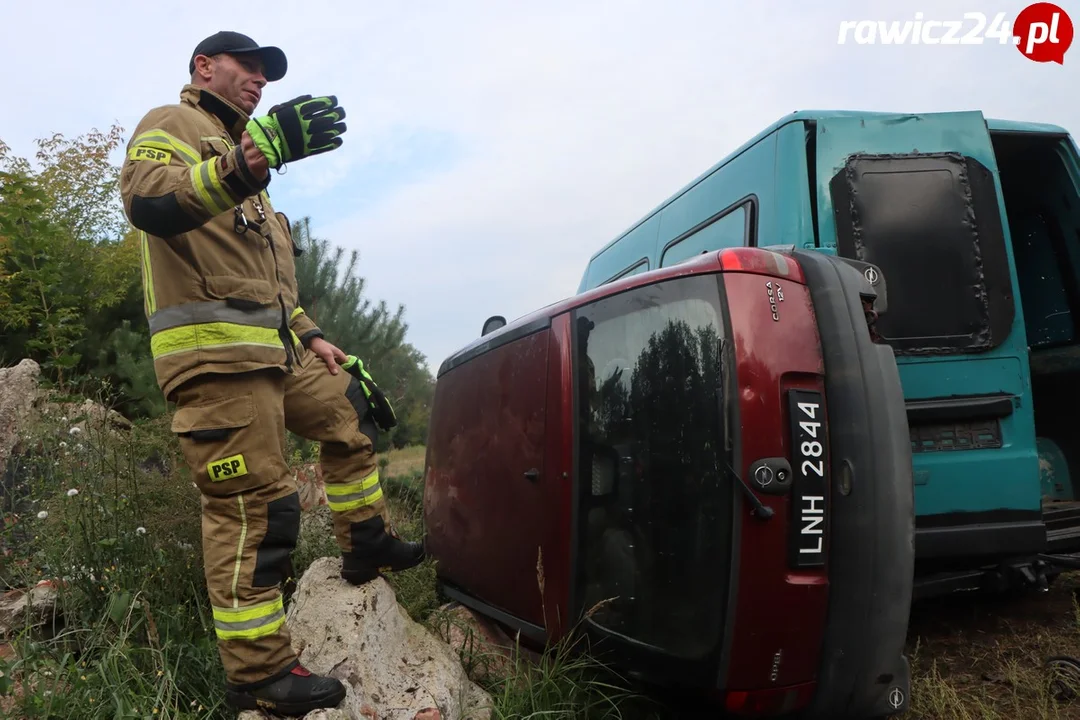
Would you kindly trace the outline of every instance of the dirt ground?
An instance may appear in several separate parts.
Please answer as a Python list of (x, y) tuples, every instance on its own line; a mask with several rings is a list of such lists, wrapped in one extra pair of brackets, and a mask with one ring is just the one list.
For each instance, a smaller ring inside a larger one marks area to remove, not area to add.
[[(1061, 574), (1046, 592), (1028, 591), (1013, 595), (994, 596), (966, 593), (921, 601), (913, 606), (909, 628), (909, 656), (913, 663), (912, 710), (903, 716), (903, 720), (1005, 720), (1049, 720), (1080, 719), (1080, 698), (1065, 702), (1055, 698), (1056, 686), (1051, 682), (1056, 675), (1045, 668), (1048, 660), (1056, 656), (1080, 658), (1080, 608), (1076, 600), (1080, 587), (1080, 572)], [(1080, 690), (1080, 663), (1074, 681)]]

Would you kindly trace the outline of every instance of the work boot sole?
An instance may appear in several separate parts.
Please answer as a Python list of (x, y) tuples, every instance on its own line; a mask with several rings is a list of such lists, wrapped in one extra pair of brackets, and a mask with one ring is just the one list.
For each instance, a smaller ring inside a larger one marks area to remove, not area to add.
[(246, 693), (226, 690), (226, 700), (229, 705), (238, 710), (260, 710), (280, 715), (293, 716), (301, 716), (320, 709), (329, 709), (338, 707), (346, 696), (346, 690), (343, 688), (329, 695), (319, 698), (313, 698), (303, 701), (286, 701), (276, 702), (258, 698)]

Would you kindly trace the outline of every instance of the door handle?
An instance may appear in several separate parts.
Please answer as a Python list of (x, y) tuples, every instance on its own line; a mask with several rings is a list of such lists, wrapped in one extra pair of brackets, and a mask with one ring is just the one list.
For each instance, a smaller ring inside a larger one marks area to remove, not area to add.
[(533, 468), (529, 470), (524, 473), (525, 478), (533, 482), (535, 482), (539, 479), (540, 473), (538, 469)]

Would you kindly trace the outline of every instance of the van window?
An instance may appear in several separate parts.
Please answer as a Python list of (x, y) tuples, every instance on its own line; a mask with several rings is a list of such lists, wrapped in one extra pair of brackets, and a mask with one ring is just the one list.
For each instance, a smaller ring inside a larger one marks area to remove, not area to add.
[(586, 611), (601, 602), (590, 621), (606, 630), (684, 657), (700, 656), (718, 645), (728, 584), (734, 489), (722, 470), (730, 461), (721, 398), (730, 393), (720, 362), (720, 340), (724, 335), (722, 298), (718, 278), (706, 275), (655, 283), (585, 305), (575, 316), (574, 370), (577, 386), (579, 457), (577, 486), (581, 516), (580, 577)]
[(977, 160), (954, 153), (925, 153), (895, 156), (854, 154), (829, 183), (833, 207), (846, 210), (836, 214), (837, 252), (842, 256), (873, 263), (880, 268), (888, 284), (889, 308), (876, 325), (879, 332), (898, 354), (944, 354), (986, 351), (1002, 343), (1015, 318), (1007, 253), (992, 173)]
[(740, 205), (731, 211), (681, 239), (677, 240), (664, 251), (660, 267), (667, 267), (702, 253), (746, 244), (746, 205)]
[(628, 277), (643, 273), (649, 271), (649, 264), (647, 259), (642, 259), (637, 264), (600, 284), (606, 284)]

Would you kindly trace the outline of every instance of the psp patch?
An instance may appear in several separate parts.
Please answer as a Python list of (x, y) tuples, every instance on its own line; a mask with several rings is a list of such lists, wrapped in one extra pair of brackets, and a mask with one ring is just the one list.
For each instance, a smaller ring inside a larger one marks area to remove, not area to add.
[(146, 145), (142, 145), (132, 148), (129, 152), (129, 159), (134, 161), (147, 160), (169, 164), (171, 157), (171, 151), (153, 147)]
[(244, 458), (242, 454), (232, 456), (211, 462), (207, 464), (207, 472), (211, 481), (216, 482), (247, 475), (248, 471)]

